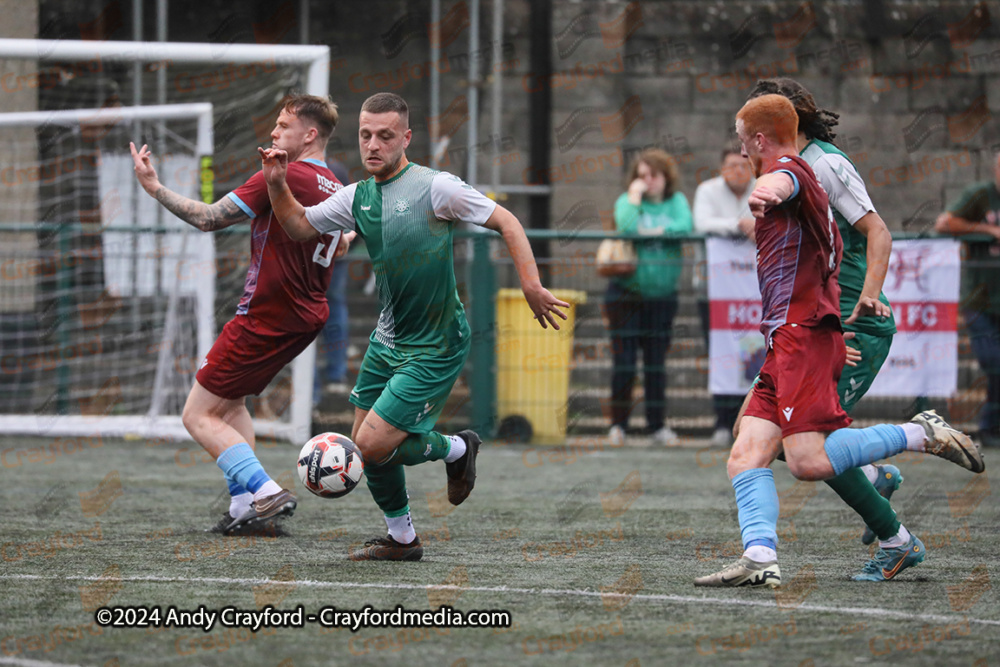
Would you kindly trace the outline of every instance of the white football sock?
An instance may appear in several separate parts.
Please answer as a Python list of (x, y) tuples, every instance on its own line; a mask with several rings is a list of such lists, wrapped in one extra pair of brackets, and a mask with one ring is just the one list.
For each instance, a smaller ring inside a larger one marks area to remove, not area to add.
[(910, 535), (906, 528), (900, 523), (900, 528), (897, 534), (888, 540), (882, 541), (880, 540), (879, 544), (881, 548), (894, 548), (901, 547), (909, 541)]
[(451, 463), (456, 461), (464, 455), (467, 449), (466, 443), (464, 439), (456, 435), (452, 435), (448, 436), (444, 436), (449, 440), (450, 446), (448, 453), (443, 460), (447, 463)]
[(412, 524), (411, 515), (408, 511), (405, 515), (397, 517), (385, 517), (389, 535), (397, 542), (401, 544), (408, 544), (416, 538), (416, 534)]
[(922, 425), (913, 423), (900, 424), (906, 436), (906, 448), (910, 451), (924, 452), (927, 438), (926, 431)]
[(747, 548), (743, 555), (744, 556), (758, 562), (766, 562), (778, 559), (777, 558), (776, 551), (772, 548), (761, 545), (754, 545), (748, 548)]
[(267, 480), (253, 495), (254, 500), (257, 501), (262, 500), (268, 497), (276, 494), (282, 491), (282, 487), (272, 480)]
[(873, 464), (868, 464), (860, 467), (862, 471), (865, 475), (870, 483), (874, 484), (879, 476), (878, 470)]
[(254, 498), (253, 493), (245, 492), (235, 496), (231, 496), (231, 500), (229, 508), (229, 514), (234, 518), (238, 518), (248, 510), (252, 501)]

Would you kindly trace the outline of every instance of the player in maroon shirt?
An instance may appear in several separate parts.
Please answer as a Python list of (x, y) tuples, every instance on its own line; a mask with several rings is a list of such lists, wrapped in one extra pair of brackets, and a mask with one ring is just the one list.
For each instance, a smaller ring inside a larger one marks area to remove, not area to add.
[[(144, 190), (175, 215), (200, 230), (208, 232), (251, 221), (251, 262), (235, 317), (227, 323), (201, 365), (183, 411), (183, 422), (191, 436), (213, 456), (224, 473), (232, 496), (229, 510), (211, 531), (231, 534), (254, 528), (277, 517), (292, 514), (297, 502), (294, 495), (269, 478), (254, 454), (254, 431), (244, 398), (261, 393), (280, 370), (312, 342), (328, 317), (327, 292), (334, 258), (346, 253), (350, 238), (332, 234), (307, 243), (294, 242), (273, 217), (263, 173), (258, 171), (243, 185), (212, 205), (196, 201), (168, 190), (159, 181), (147, 145), (138, 150), (130, 143), (136, 175)], [(338, 120), (337, 107), (327, 99), (306, 94), (287, 97), (271, 134), (272, 146), (289, 152), (288, 182), (296, 199), (304, 205), (317, 205), (342, 186), (324, 162), (324, 152)]]
[[(694, 580), (696, 586), (778, 586), (781, 582), (776, 553), (778, 500), (770, 465), (783, 448), (790, 471), (798, 479), (813, 481), (831, 478), (850, 468), (880, 460), (906, 450), (931, 453), (980, 473), (984, 468), (981, 456), (968, 436), (952, 428), (931, 410), (918, 414), (910, 423), (849, 430), (850, 419), (840, 406), (836, 386), (847, 355), (840, 324), (838, 273), (843, 246), (825, 193), (808, 164), (797, 156), (796, 140), (798, 121), (793, 104), (782, 95), (765, 95), (748, 101), (737, 115), (736, 128), (745, 155), (758, 179), (748, 202), (757, 221), (758, 271), (763, 307), (761, 330), (767, 341), (767, 354), (726, 467), (735, 491), (744, 550), (742, 558), (722, 571)], [(911, 535), (911, 550), (898, 564), (913, 565), (923, 560), (923, 545)]]

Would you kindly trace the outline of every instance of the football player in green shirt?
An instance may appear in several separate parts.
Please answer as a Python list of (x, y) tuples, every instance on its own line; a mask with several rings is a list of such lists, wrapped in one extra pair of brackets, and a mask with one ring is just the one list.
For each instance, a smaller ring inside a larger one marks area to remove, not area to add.
[(446, 463), (449, 501), (456, 506), (465, 500), (474, 486), (480, 437), (470, 429), (449, 437), (432, 430), (467, 357), (471, 342), (470, 330), (456, 287), (452, 250), (454, 224), (460, 220), (500, 232), (510, 252), (527, 302), (542, 328), (559, 328), (556, 317), (567, 319), (561, 308), (569, 307), (541, 285), (535, 260), (523, 228), (514, 215), (453, 175), (408, 162), (405, 152), (411, 138), (406, 101), (392, 93), (377, 93), (366, 100), (360, 112), (359, 143), (362, 160), (372, 178), (345, 187), (317, 206), (305, 208), (292, 197), (284, 178), (288, 155), (280, 149), (259, 149), (275, 217), (293, 240), (305, 240), (336, 229), (363, 236), (372, 261), (381, 312), (349, 401), (356, 406), (352, 437), (362, 453), (369, 490), (385, 517), (389, 535), (376, 538), (349, 556), (355, 560), (419, 560), (424, 552), (411, 522), (403, 466), (443, 459)]

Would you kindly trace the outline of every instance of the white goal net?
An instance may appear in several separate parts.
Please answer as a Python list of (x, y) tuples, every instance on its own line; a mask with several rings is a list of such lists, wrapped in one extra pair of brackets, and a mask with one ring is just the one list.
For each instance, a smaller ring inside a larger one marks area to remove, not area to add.
[[(249, 225), (204, 235), (173, 216), (142, 191), (134, 176), (128, 141), (150, 144), (160, 179), (170, 190), (210, 203), (240, 185), (259, 168), (255, 146), (267, 144), (281, 97), (294, 90), (326, 95), (326, 47), (0, 40), (0, 59), (14, 58), (37, 62), (37, 69), (16, 79), (38, 89), (35, 109), (0, 115), (0, 140), (6, 156), (0, 175), (0, 432), (53, 436), (113, 436), (188, 439), (179, 417), (197, 368), (222, 325), (233, 316), (249, 263)], [(310, 435), (314, 351), (311, 347), (250, 404), (258, 436), (304, 442)]]

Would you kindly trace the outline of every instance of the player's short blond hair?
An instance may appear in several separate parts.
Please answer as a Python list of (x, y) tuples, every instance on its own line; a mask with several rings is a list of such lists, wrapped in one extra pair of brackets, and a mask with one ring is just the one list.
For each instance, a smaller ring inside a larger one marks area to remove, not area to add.
[(779, 144), (787, 145), (795, 143), (798, 131), (798, 117), (794, 106), (786, 97), (776, 94), (768, 94), (749, 100), (739, 111), (736, 118), (737, 122), (742, 121), (745, 135), (751, 137), (761, 134)]
[(283, 109), (299, 118), (311, 122), (316, 129), (320, 140), (327, 142), (334, 131), (339, 119), (338, 107), (329, 98), (305, 94), (293, 94), (287, 96), (283, 101)]

